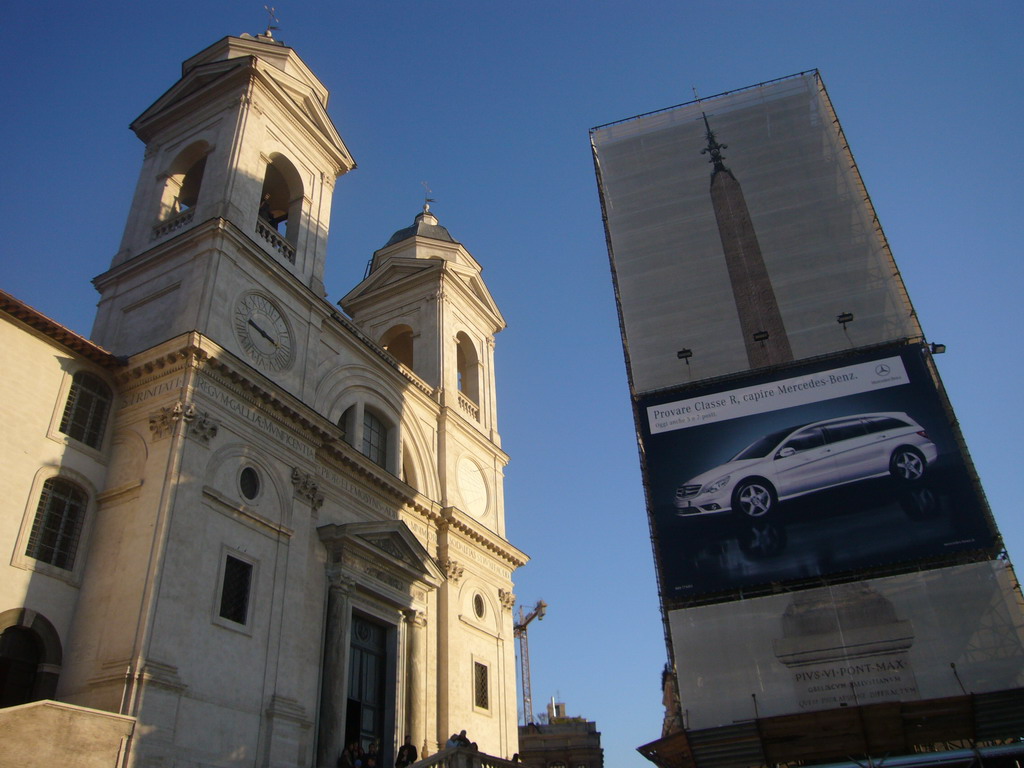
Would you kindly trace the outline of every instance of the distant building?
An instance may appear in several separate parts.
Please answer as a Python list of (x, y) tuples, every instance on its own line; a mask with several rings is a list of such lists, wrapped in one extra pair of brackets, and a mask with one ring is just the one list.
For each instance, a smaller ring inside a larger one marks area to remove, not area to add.
[(547, 707), (547, 723), (519, 725), (520, 758), (523, 764), (529, 768), (603, 768), (603, 752), (596, 723), (581, 717), (567, 716), (565, 704), (552, 700)]
[(120, 250), (95, 284), (101, 296), (91, 342), (6, 294), (0, 294), (0, 340), (7, 359), (0, 385), (4, 433), (0, 489), (0, 737), (6, 751), (58, 766), (334, 766), (345, 743), (380, 744), (381, 766), (393, 765), (397, 747), (408, 734), (422, 757), (439, 751), (451, 732), (466, 729), (483, 752), (507, 759), (518, 750), (511, 575), (528, 558), (506, 539), (502, 482), (506, 462), (497, 427), (493, 341), (506, 324), (481, 277), (482, 267), (425, 206), (411, 225), (383, 237), (364, 279), (336, 304), (326, 301), (323, 278), (333, 185), (356, 164), (327, 114), (328, 91), (292, 49), (266, 35), (224, 38), (183, 62), (181, 77), (131, 125), (146, 147)]

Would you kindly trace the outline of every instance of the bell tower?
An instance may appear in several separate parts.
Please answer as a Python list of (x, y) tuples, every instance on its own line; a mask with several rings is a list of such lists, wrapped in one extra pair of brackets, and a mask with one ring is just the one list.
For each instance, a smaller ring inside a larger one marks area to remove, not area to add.
[(121, 245), (109, 271), (94, 279), (101, 296), (92, 338), (118, 354), (132, 354), (187, 331), (197, 330), (245, 357), (263, 372), (286, 384), (290, 373), (301, 379), (305, 319), (324, 295), (323, 274), (334, 180), (355, 164), (327, 114), (328, 91), (294, 52), (268, 34), (225, 38), (183, 62), (181, 79), (131, 124), (147, 147)]
[(503, 483), (508, 457), (501, 448), (496, 421), (494, 338), (506, 325), (482, 278), (480, 264), (425, 205), (411, 225), (398, 231), (373, 255), (367, 277), (339, 302), (361, 330), (400, 362), (416, 389), (428, 394), (437, 406), (421, 418), (435, 443), (437, 489), (443, 524), (438, 526), (436, 553), (446, 577), (437, 590), (437, 679), (439, 707), (435, 743), (425, 742), (425, 749), (440, 749), (449, 734), (464, 728), (492, 743), (504, 744), (505, 754), (515, 752), (516, 691), (511, 610), (514, 604), (507, 553), (515, 552), (506, 540)]
[(459, 508), (499, 534), (504, 535), (502, 475), (507, 458), (501, 448), (497, 429), (494, 363), (494, 338), (506, 325), (481, 276), (482, 267), (463, 245), (456, 241), (425, 204), (411, 226), (398, 230), (373, 257), (367, 278), (338, 302), (362, 330), (431, 388), (440, 407), (437, 429), (439, 470), (443, 505)]

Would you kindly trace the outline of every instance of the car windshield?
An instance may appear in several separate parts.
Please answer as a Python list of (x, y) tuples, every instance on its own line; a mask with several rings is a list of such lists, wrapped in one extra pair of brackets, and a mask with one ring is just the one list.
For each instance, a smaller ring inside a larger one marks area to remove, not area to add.
[(771, 433), (757, 440), (745, 448), (733, 457), (731, 461), (747, 459), (763, 458), (769, 454), (779, 443), (784, 438), (796, 430), (801, 428), (804, 425), (797, 425)]

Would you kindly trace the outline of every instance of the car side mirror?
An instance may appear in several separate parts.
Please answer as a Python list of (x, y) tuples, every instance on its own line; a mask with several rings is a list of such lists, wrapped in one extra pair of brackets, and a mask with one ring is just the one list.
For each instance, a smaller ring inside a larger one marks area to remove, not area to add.
[(796, 453), (796, 449), (791, 446), (786, 446), (779, 450), (777, 454), (776, 453), (776, 458), (785, 458), (793, 455)]

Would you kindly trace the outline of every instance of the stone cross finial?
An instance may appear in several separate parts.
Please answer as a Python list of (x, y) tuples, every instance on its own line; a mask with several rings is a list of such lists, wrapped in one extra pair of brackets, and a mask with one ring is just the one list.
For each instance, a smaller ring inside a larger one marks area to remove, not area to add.
[(268, 14), (269, 18), (268, 19), (267, 27), (264, 33), (265, 37), (273, 37), (272, 31), (279, 30), (279, 27), (274, 25), (279, 23), (279, 19), (276, 15), (276, 7), (264, 5), (264, 9)]

